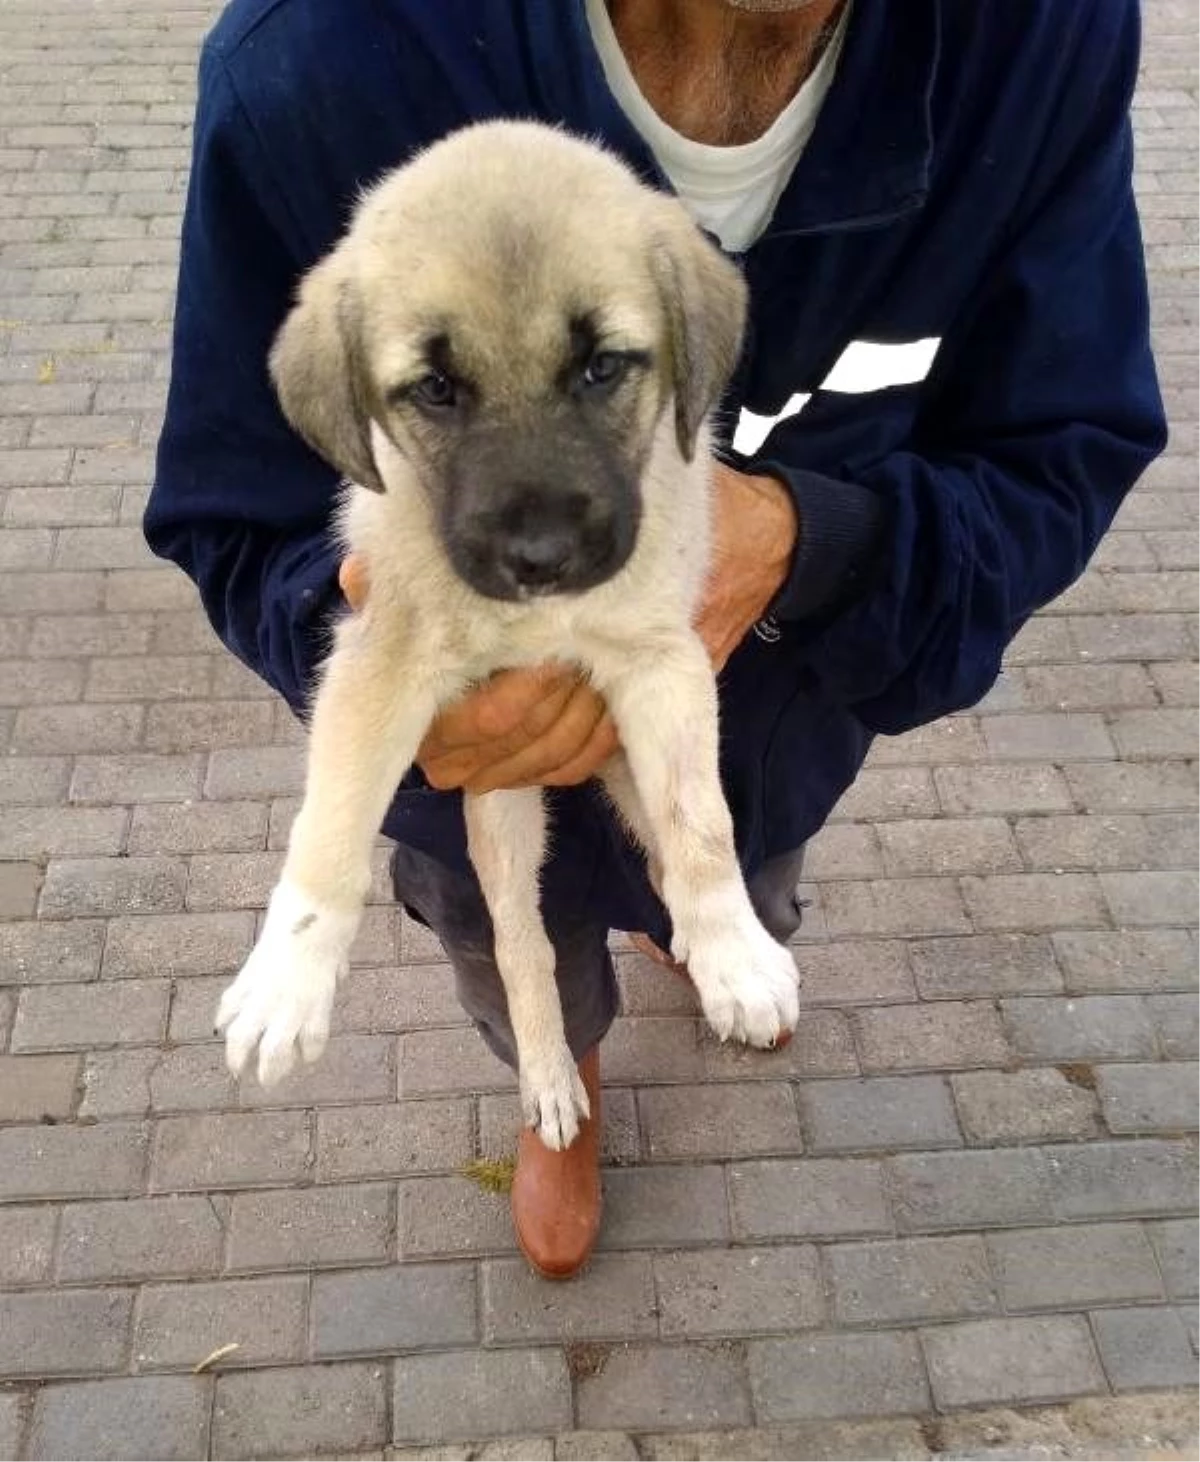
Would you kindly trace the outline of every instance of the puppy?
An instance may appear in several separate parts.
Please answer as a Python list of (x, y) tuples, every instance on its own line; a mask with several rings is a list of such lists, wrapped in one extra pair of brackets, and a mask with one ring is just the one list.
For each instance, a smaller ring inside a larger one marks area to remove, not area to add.
[[(607, 702), (624, 747), (601, 771), (608, 794), (643, 848), (674, 925), (673, 955), (686, 964), (717, 1036), (768, 1047), (799, 1018), (793, 958), (758, 922), (740, 872), (718, 772), (717, 698), (711, 664), (690, 624), (708, 572), (711, 468), (706, 420), (737, 359), (745, 311), (744, 282), (674, 200), (647, 189), (617, 160), (590, 144), (536, 123), (487, 123), (451, 135), (387, 177), (363, 198), (346, 238), (307, 275), (269, 361), (283, 410), (294, 428), (349, 479), (337, 522), (342, 544), (365, 557), (371, 591), (363, 611), (341, 622), (313, 704), (306, 792), (258, 944), (219, 1005), (230, 1068), (239, 1073), (257, 1048), (259, 1081), (268, 1085), (325, 1048), (333, 1000), (369, 890), (371, 847), (393, 793), (439, 709), (497, 669), (557, 660), (578, 663)], [(589, 1108), (564, 1033), (551, 948), (539, 912), (539, 872), (547, 844), (544, 799), (536, 787), (464, 798), (470, 853), (495, 929), (495, 953), (515, 1034), (524, 1117), (550, 1148), (569, 1146)]]

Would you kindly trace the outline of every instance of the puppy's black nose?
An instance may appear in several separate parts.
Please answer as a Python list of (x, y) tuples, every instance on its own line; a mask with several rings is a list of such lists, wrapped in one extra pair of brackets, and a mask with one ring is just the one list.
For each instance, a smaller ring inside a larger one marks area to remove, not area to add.
[(548, 529), (540, 531), (523, 531), (509, 536), (500, 549), (499, 558), (502, 568), (518, 588), (543, 589), (553, 587), (566, 576), (577, 546), (578, 534), (563, 530)]

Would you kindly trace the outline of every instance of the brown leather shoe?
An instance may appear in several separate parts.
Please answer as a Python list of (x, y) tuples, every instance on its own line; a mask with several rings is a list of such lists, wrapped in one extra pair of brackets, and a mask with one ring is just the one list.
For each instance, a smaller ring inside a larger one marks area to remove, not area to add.
[[(630, 932), (628, 936), (632, 945), (637, 952), (653, 962), (692, 983), (690, 974), (686, 965), (677, 961), (642, 932)], [(791, 1041), (793, 1032), (784, 1030), (767, 1051), (778, 1051), (784, 1049)]]
[(579, 1072), (587, 1091), (591, 1114), (568, 1149), (557, 1151), (548, 1148), (531, 1128), (523, 1128), (520, 1135), (517, 1164), (511, 1192), (511, 1208), (517, 1242), (531, 1265), (545, 1278), (562, 1281), (573, 1276), (589, 1258), (599, 1229), (601, 1204), (599, 1161), (601, 1110), (599, 1047), (594, 1047), (579, 1061)]

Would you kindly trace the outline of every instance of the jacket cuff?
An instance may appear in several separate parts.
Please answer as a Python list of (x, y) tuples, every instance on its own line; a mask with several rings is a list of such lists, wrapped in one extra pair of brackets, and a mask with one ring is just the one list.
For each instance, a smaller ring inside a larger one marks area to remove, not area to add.
[(888, 514), (886, 505), (875, 493), (852, 483), (770, 461), (754, 463), (753, 471), (778, 477), (791, 493), (798, 514), (798, 539), (787, 580), (769, 609), (769, 616), (783, 622), (826, 618), (849, 605), (869, 585), (885, 539)]

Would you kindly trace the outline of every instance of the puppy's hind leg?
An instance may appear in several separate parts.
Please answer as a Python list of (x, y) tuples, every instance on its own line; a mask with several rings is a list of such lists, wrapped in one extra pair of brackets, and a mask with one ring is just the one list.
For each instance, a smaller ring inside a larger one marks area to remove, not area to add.
[(578, 1133), (580, 1121), (589, 1115), (588, 1099), (566, 1039), (555, 973), (555, 952), (542, 921), (539, 903), (539, 873), (545, 852), (546, 813), (540, 788), (521, 788), (463, 797), (469, 850), (493, 924), (495, 961), (504, 985), (517, 1050), (522, 1107), (525, 1120), (552, 1150), (569, 1147)]

